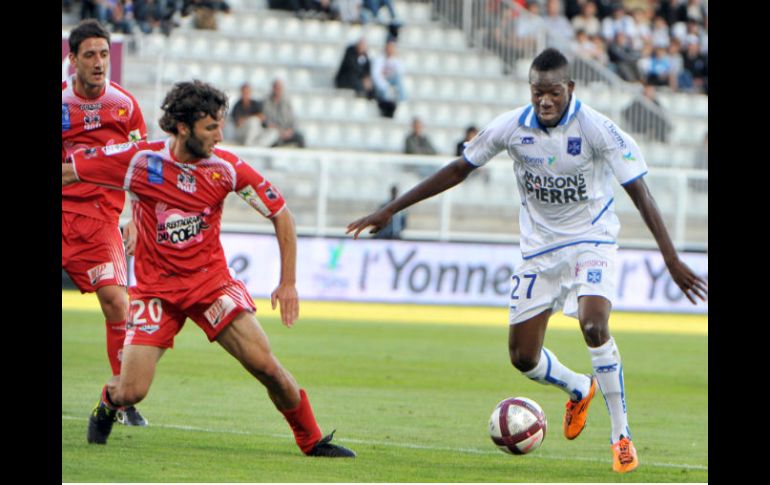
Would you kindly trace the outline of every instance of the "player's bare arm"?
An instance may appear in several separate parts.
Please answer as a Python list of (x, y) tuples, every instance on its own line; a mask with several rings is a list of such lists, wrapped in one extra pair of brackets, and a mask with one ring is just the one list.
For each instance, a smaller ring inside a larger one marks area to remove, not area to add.
[(299, 316), (299, 302), (296, 287), (296, 252), (297, 242), (294, 219), (288, 207), (286, 207), (272, 219), (278, 242), (281, 262), (281, 271), (279, 285), (271, 295), (271, 302), (273, 310), (279, 302), (282, 323), (288, 327), (292, 326)]
[(63, 163), (62, 166), (62, 186), (65, 186), (74, 183), (78, 181), (74, 168), (71, 163)]
[(462, 157), (449, 163), (410, 190), (375, 212), (351, 223), (347, 226), (346, 235), (354, 231), (353, 236), (355, 240), (363, 230), (372, 225), (372, 229), (368, 233), (375, 233), (387, 225), (394, 214), (416, 203), (440, 193), (462, 182), (473, 171), (473, 167)]
[(133, 256), (136, 247), (137, 239), (137, 227), (132, 218), (124, 227), (122, 233), (127, 257), (128, 256)]
[(707, 293), (707, 283), (680, 260), (661, 217), (660, 212), (643, 178), (641, 177), (623, 186), (639, 211), (643, 219), (655, 238), (670, 274), (677, 285), (692, 303), (696, 304), (695, 296), (705, 302)]

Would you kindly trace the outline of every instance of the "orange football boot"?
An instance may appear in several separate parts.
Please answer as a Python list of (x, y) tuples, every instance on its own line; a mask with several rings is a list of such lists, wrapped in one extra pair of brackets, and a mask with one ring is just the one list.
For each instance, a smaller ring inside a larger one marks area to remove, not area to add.
[(591, 380), (591, 384), (589, 390), (588, 395), (581, 400), (576, 402), (569, 400), (567, 401), (565, 414), (563, 422), (563, 428), (565, 437), (571, 440), (576, 438), (581, 432), (585, 426), (590, 403), (595, 394), (597, 385), (597, 381), (594, 376), (590, 376)]
[(613, 471), (620, 473), (624, 473), (632, 471), (638, 467), (639, 463), (636, 450), (631, 440), (622, 436), (620, 440), (611, 446), (613, 454)]

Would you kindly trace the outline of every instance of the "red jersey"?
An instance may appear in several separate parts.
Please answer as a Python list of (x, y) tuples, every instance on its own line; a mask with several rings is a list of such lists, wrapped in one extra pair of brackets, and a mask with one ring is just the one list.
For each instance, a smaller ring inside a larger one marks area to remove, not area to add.
[(139, 233), (134, 266), (138, 289), (143, 292), (189, 288), (222, 273), (228, 273), (227, 264), (219, 236), (224, 199), (231, 192), (235, 192), (265, 217), (272, 218), (285, 208), (285, 202), (278, 190), (246, 163), (230, 152), (215, 148), (211, 157), (190, 163), (177, 162), (170, 151), (171, 139), (163, 141), (128, 143), (107, 147), (78, 150), (71, 158), (76, 175), (80, 181), (120, 188), (131, 192), (133, 215)]
[[(141, 140), (147, 138), (147, 129), (140, 108), (134, 97), (114, 82), (108, 82), (103, 92), (98, 98), (88, 99), (78, 96), (73, 89), (73, 77), (62, 82), (62, 161), (75, 150), (88, 147), (100, 147), (109, 145)], [(62, 188), (62, 211), (73, 212), (117, 225), (125, 200), (124, 192), (88, 184), (76, 183)]]

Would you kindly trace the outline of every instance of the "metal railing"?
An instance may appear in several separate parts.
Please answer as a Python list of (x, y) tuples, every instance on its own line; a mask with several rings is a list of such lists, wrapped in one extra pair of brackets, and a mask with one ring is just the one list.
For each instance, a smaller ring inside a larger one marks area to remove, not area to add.
[[(348, 223), (375, 210), (388, 199), (391, 185), (396, 185), (401, 193), (409, 190), (427, 174), (438, 169), (449, 161), (447, 157), (312, 150), (256, 148), (232, 146), (227, 148), (246, 161), (275, 185), (286, 199), (295, 217), (299, 234), (319, 236), (343, 236)], [(510, 158), (502, 155), (474, 173), (463, 183), (437, 196), (407, 209), (409, 216), (404, 238), (447, 241), (518, 242), (518, 222), (520, 201)], [(707, 194), (702, 188), (708, 179), (707, 170), (651, 168), (645, 179), (657, 202), (671, 236), (679, 250), (703, 250), (707, 248), (708, 232)], [(620, 244), (626, 247), (655, 248), (656, 244), (637, 211), (621, 187), (615, 184), (615, 210), (621, 221)], [(249, 232), (270, 232), (273, 226), (237, 197), (231, 197), (226, 200), (223, 224), (225, 229)]]

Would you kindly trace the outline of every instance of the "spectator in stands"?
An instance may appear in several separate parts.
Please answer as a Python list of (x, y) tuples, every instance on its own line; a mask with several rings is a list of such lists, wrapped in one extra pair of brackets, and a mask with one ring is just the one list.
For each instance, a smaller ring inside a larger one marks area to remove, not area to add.
[[(377, 233), (373, 237), (373, 239), (401, 239), (401, 232), (406, 228), (407, 215), (405, 210), (393, 215), (393, 216), (387, 225), (386, 225)], [(381, 205), (380, 208), (384, 207), (398, 196), (398, 188), (396, 185), (392, 185), (390, 189), (390, 199)]]
[(334, 4), (340, 21), (348, 23), (359, 23), (361, 19), (362, 0), (335, 0)]
[(662, 47), (653, 48), (649, 43), (644, 49), (642, 56), (639, 61), (639, 70), (646, 84), (657, 86), (668, 86), (671, 84), (672, 72), (671, 63), (666, 48)]
[(657, 99), (655, 87), (651, 85), (645, 85), (642, 94), (642, 98), (635, 98), (629, 106), (622, 110), (622, 115), (627, 125), (629, 131), (639, 134), (645, 135), (647, 139), (667, 143), (672, 127), (672, 125)]
[(546, 16), (543, 17), (543, 21), (546, 28), (546, 42), (548, 46), (563, 50), (567, 49), (574, 35), (572, 26), (568, 19), (562, 13), (561, 0), (547, 0), (546, 7)]
[(468, 142), (474, 138), (478, 132), (477, 126), (472, 125), (468, 127), (467, 126), (464, 139), (458, 142), (456, 146), (456, 156), (461, 156), (465, 146), (467, 142)]
[(572, 42), (572, 50), (580, 57), (592, 59), (597, 55), (596, 50), (596, 44), (592, 41), (584, 30), (580, 29), (575, 32), (575, 37)]
[(81, 21), (82, 20), (93, 18), (97, 20), (105, 26), (108, 22), (107, 6), (104, 0), (82, 0), (80, 12)]
[(432, 143), (429, 139), (423, 132), (423, 123), (419, 117), (414, 117), (412, 123), (412, 130), (406, 138), (405, 141), (405, 153), (410, 154), (433, 155), (437, 153)]
[[(264, 141), (264, 136), (268, 133), (264, 129), (264, 125), (266, 118), (263, 112), (262, 103), (252, 98), (252, 89), (248, 83), (244, 83), (241, 87), (241, 96), (232, 108), (231, 114), (235, 128), (235, 139), (238, 144), (249, 146), (262, 145), (269, 144)], [(270, 145), (276, 140), (270, 140)]]
[(687, 20), (687, 5), (682, 4), (680, 0), (662, 0), (658, 6), (655, 14), (661, 16), (666, 22), (669, 27), (671, 27), (678, 22), (683, 22)]
[(369, 22), (378, 20), (380, 10), (384, 7), (387, 9), (390, 19), (391, 24), (399, 22), (398, 21), (397, 15), (394, 7), (393, 0), (362, 0), (362, 3), (360, 11), (361, 17), (361, 23), (365, 24)]
[(113, 26), (113, 32), (119, 32), (125, 34), (131, 34), (133, 29), (133, 23), (134, 21), (132, 0), (102, 0), (98, 3), (102, 4), (97, 9), (97, 18), (100, 22), (105, 23), (102, 17), (106, 17), (106, 22)]
[(539, 32), (544, 28), (544, 22), (540, 14), (540, 8), (538, 2), (532, 1), (526, 6), (531, 16), (522, 15), (515, 9), (510, 8), (503, 11), (497, 24), (491, 28), (490, 44), (493, 49), (497, 51), (506, 63), (506, 68), (512, 67), (518, 59), (524, 58), (528, 59), (533, 56), (537, 48)]
[(633, 30), (631, 35), (632, 45), (635, 50), (640, 51), (647, 44), (651, 42), (651, 25), (650, 10), (640, 8), (636, 8), (632, 10)]
[(700, 92), (708, 94), (708, 58), (701, 53), (698, 43), (691, 43), (686, 47), (683, 63), (686, 74), (691, 80), (691, 86)]
[(338, 18), (339, 14), (337, 9), (332, 0), (268, 0), (268, 8), (275, 9), (293, 11), (296, 17), (301, 18), (317, 18), (325, 20)]
[(392, 118), (399, 102), (406, 100), (406, 92), (404, 86), (404, 66), (396, 51), (396, 44), (393, 39), (389, 39), (386, 43), (383, 55), (379, 56), (373, 61), (371, 75), (379, 108), (383, 116)]
[(173, 16), (177, 9), (176, 2), (167, 0), (133, 0), (135, 21), (140, 29), (143, 33), (150, 33), (157, 28), (166, 36), (170, 35), (172, 28), (178, 25), (173, 21)]
[(653, 27), (651, 33), (651, 40), (654, 47), (668, 47), (671, 41), (669, 26), (661, 15), (656, 15), (653, 21)]
[(596, 9), (595, 14), (600, 20), (611, 14), (612, 8), (619, 0), (564, 0), (565, 7), (564, 8), (564, 13), (571, 22), (574, 17), (578, 16), (583, 12), (583, 8), (588, 1), (593, 2)]
[(694, 20), (691, 19), (687, 21), (684, 34), (679, 34), (678, 36), (681, 41), (685, 51), (689, 45), (693, 43), (700, 44), (704, 33), (701, 26)]
[(635, 22), (633, 18), (627, 14), (623, 6), (619, 4), (615, 4), (612, 8), (612, 15), (605, 17), (602, 21), (602, 34), (606, 41), (611, 42), (617, 38), (617, 34), (621, 32), (625, 35), (626, 41), (630, 43), (636, 32)]
[(701, 0), (687, 0), (686, 10), (687, 20), (693, 20), (701, 25), (705, 25), (705, 20), (707, 16), (707, 11), (705, 6)]
[(610, 63), (609, 58), (607, 45), (604, 39), (601, 35), (595, 35), (591, 37), (591, 41), (594, 43), (594, 53), (595, 55), (594, 60), (595, 60), (605, 67), (609, 68)]
[(611, 69), (613, 70), (623, 79), (630, 82), (635, 82), (640, 80), (637, 63), (640, 58), (640, 54), (631, 47), (629, 39), (623, 31), (617, 31), (614, 38), (607, 49)]
[(681, 87), (680, 83), (683, 78), (684, 68), (683, 56), (681, 50), (681, 45), (677, 39), (673, 39), (666, 49), (671, 69), (671, 73), (669, 87), (673, 90), (677, 90)]
[(572, 26), (575, 31), (582, 30), (590, 37), (601, 33), (601, 23), (596, 14), (597, 10), (596, 4), (592, 1), (586, 1), (582, 6), (581, 13), (572, 17), (571, 22)]
[[(272, 147), (285, 146), (296, 146), (303, 149), (305, 145), (304, 135), (296, 128), (296, 123), (291, 104), (284, 94), (285, 87), (283, 81), (276, 78), (273, 82), (271, 91), (268, 97), (263, 101), (263, 109), (267, 128), (273, 132), (276, 136), (276, 141), (271, 144)], [(264, 136), (267, 138), (271, 136), (270, 134)]]
[(223, 0), (183, 0), (182, 15), (185, 16), (192, 12), (194, 16), (193, 23), (194, 28), (204, 30), (217, 30), (216, 17), (216, 12), (222, 12), (229, 13), (231, 9), (229, 5)]
[(367, 45), (365, 37), (362, 36), (356, 43), (347, 47), (341, 64), (335, 78), (335, 83), (336, 87), (353, 89), (357, 95), (370, 99), (374, 99), (374, 85), (371, 78), (371, 63), (367, 51)]

